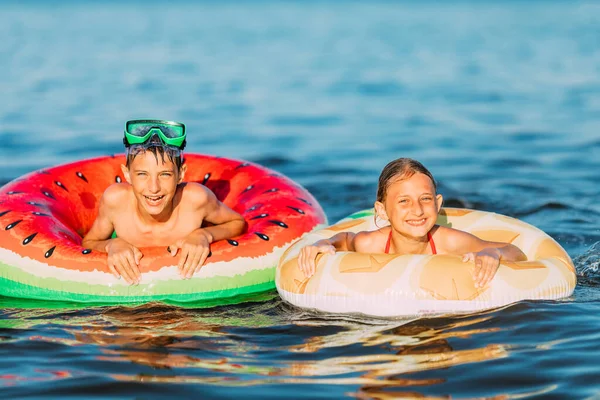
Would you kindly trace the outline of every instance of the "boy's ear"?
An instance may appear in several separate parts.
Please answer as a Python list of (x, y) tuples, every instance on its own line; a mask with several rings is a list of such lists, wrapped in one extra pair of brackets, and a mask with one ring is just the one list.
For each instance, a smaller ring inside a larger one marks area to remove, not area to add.
[(383, 220), (387, 220), (389, 219), (385, 210), (383, 203), (376, 201), (374, 204), (374, 206), (376, 214), (377, 217)]
[(443, 196), (441, 194), (437, 194), (439, 195), (436, 195), (437, 207), (437, 211), (439, 212), (442, 207), (443, 201)]
[(130, 184), (131, 184), (131, 180), (129, 170), (124, 164), (121, 164), (121, 169), (123, 173), (125, 180)]
[(185, 174), (187, 170), (187, 164), (184, 164), (180, 167), (179, 172), (179, 178), (178, 183), (180, 183), (183, 181)]

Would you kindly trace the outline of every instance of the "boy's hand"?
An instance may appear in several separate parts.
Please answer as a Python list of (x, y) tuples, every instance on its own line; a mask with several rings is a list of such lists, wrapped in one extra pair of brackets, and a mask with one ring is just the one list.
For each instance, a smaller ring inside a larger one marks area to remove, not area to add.
[(210, 239), (207, 233), (201, 229), (197, 229), (185, 238), (178, 241), (168, 247), (168, 250), (172, 256), (176, 255), (179, 249), (181, 249), (181, 254), (179, 258), (178, 267), (182, 278), (187, 279), (191, 278), (200, 268), (204, 263), (210, 254)]
[(303, 273), (308, 278), (314, 275), (316, 268), (316, 259), (319, 254), (335, 254), (336, 249), (333, 245), (329, 244), (320, 244), (318, 243), (302, 248), (298, 257), (298, 266)]
[(110, 270), (117, 278), (122, 277), (130, 284), (139, 284), (141, 276), (138, 266), (143, 255), (139, 249), (124, 240), (119, 238), (115, 238), (110, 240), (106, 247), (106, 251), (108, 254), (107, 262)]
[(463, 256), (463, 262), (474, 261), (475, 267), (473, 274), (473, 278), (475, 281), (475, 287), (482, 288), (489, 284), (497, 272), (500, 262), (500, 253), (498, 249), (494, 248), (487, 248), (475, 253), (468, 253)]

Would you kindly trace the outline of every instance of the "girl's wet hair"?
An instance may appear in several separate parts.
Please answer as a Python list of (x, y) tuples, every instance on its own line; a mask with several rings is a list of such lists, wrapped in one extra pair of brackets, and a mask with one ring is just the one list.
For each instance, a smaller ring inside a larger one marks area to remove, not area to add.
[(181, 150), (171, 146), (164, 145), (158, 136), (154, 136), (147, 142), (140, 145), (132, 145), (127, 148), (127, 155), (126, 166), (129, 168), (134, 159), (139, 155), (149, 151), (153, 153), (158, 163), (158, 157), (160, 156), (163, 164), (167, 159), (175, 165), (179, 171), (184, 162)]
[(407, 179), (417, 173), (421, 173), (429, 177), (433, 184), (435, 193), (437, 190), (437, 184), (430, 171), (422, 164), (418, 161), (408, 158), (399, 158), (388, 163), (383, 169), (379, 177), (379, 180), (377, 192), (377, 201), (382, 202), (385, 200), (389, 186), (394, 182), (400, 179)]

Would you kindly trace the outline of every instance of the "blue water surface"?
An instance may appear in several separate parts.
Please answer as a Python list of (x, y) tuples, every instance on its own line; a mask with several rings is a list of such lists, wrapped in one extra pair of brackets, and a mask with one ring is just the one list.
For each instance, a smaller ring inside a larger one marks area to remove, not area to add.
[(5, 398), (328, 398), (510, 398), (591, 399), (600, 391), (600, 294), (600, 20), (600, 4), (592, 1), (368, 1), (94, 1), (4, 1), (0, 3), (0, 90), (0, 185), (38, 168), (121, 151), (124, 121), (140, 117), (180, 120), (189, 127), (188, 151), (245, 159), (268, 166), (292, 178), (314, 194), (332, 222), (374, 204), (377, 176), (387, 161), (403, 156), (422, 160), (438, 180), (447, 205), (470, 207), (514, 216), (545, 230), (565, 248), (577, 264), (579, 283), (572, 297), (559, 301), (521, 302), (501, 309), (464, 316), (397, 321), (383, 321), (309, 314), (281, 302), (275, 293), (248, 303), (205, 309), (183, 309), (154, 303), (137, 307), (47, 308), (16, 307), (6, 300), (0, 312), (0, 397)]

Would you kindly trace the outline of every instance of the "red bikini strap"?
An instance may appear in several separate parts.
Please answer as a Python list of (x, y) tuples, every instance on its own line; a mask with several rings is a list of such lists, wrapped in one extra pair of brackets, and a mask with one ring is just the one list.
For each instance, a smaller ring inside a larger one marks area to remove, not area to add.
[(432, 236), (430, 232), (427, 233), (429, 242), (432, 250), (432, 254), (437, 254), (435, 244), (433, 240)]
[[(427, 233), (427, 234), (430, 245), (432, 250), (432, 254), (437, 254), (436, 248), (432, 236), (430, 232)], [(391, 241), (392, 236), (392, 232), (391, 230), (387, 240), (384, 252), (386, 253), (384, 254), (389, 254), (389, 252)]]
[(390, 233), (387, 240), (385, 248), (385, 254), (389, 254), (390, 245), (392, 236), (392, 232), (390, 229)]

